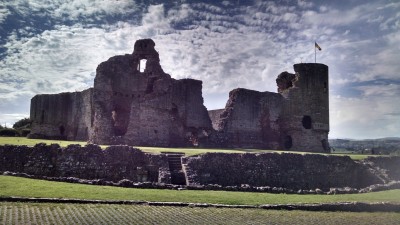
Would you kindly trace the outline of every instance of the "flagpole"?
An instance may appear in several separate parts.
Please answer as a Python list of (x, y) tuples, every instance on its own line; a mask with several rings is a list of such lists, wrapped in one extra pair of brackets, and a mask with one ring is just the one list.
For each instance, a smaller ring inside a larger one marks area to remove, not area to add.
[[(315, 64), (316, 62), (316, 46), (314, 46), (315, 54)], [(316, 41), (315, 42), (316, 44)]]

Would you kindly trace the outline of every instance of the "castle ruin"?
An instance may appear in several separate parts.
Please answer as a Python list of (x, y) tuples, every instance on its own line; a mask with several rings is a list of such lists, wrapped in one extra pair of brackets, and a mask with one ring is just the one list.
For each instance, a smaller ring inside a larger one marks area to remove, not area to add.
[(249, 148), (272, 149), (317, 152), (329, 152), (328, 134), (329, 130), (329, 102), (328, 67), (322, 64), (304, 63), (294, 65), (294, 74), (283, 72), (277, 78), (278, 93), (262, 92), (240, 88), (233, 90), (229, 93), (229, 99), (224, 109), (206, 111), (202, 96), (202, 81), (191, 79), (176, 80), (162, 70), (154, 41), (149, 38), (136, 41), (133, 53), (113, 57), (97, 66), (94, 87), (80, 92), (36, 95), (32, 98), (30, 117), (33, 122), (30, 138), (62, 139), (73, 140), (87, 140), (92, 143), (101, 144), (125, 144), (137, 146), (182, 147), (197, 146), (227, 148)]

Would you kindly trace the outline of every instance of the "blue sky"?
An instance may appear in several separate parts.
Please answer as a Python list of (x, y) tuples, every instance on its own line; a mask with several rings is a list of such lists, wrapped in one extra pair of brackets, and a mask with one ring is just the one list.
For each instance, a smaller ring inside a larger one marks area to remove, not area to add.
[(303, 62), (314, 62), (314, 40), (323, 48), (317, 54), (317, 61), (329, 65), (330, 79), (330, 138), (375, 138), (400, 135), (400, 1), (383, 0), (367, 1), (363, 0), (323, 1), (290, 0), (274, 1), (241, 0), (209, 1), (182, 0), (178, 1), (87, 0), (0, 0), (0, 124), (9, 126), (19, 119), (29, 116), (30, 99), (37, 94), (81, 91), (92, 86), (97, 64), (115, 55), (131, 53), (136, 39), (151, 38), (155, 41), (163, 69), (176, 79), (191, 78), (202, 80), (205, 104), (208, 109), (223, 108), (227, 100), (229, 91), (238, 87), (264, 91), (276, 92), (275, 76), (284, 71), (293, 72), (293, 64)]

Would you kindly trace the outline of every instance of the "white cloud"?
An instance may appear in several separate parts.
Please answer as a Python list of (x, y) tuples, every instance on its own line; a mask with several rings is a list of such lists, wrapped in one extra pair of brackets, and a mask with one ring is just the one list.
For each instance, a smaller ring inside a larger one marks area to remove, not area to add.
[(360, 139), (367, 138), (375, 138), (393, 136), (398, 136), (400, 129), (400, 119), (389, 115), (388, 112), (400, 112), (400, 106), (392, 103), (398, 99), (394, 96), (386, 97), (378, 97), (370, 96), (363, 98), (345, 98), (338, 96), (331, 96), (330, 119), (331, 129), (330, 138), (341, 138), (356, 137)]
[(87, 17), (97, 17), (105, 15), (118, 15), (135, 12), (138, 8), (134, 1), (128, 0), (117, 0), (119, 1), (111, 0), (44, 0), (15, 0), (13, 1), (7, 1), (4, 6), (9, 7), (16, 11), (19, 14), (25, 16), (29, 16), (33, 14), (42, 15), (50, 15), (54, 18), (63, 18), (71, 20), (78, 20)]

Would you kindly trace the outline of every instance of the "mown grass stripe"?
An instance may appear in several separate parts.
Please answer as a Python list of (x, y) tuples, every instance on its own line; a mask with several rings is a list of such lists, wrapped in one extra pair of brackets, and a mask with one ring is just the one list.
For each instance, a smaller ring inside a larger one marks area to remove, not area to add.
[(132, 207), (127, 207), (129, 206), (125, 207), (124, 208), (125, 215), (127, 215), (127, 219), (129, 222), (134, 221), (137, 216), (139, 210), (136, 209), (138, 208)]
[(109, 209), (107, 213), (104, 208), (100, 207), (97, 209), (104, 217), (104, 219), (105, 217), (107, 221), (110, 221), (108, 222), (112, 224), (113, 223), (114, 223), (112, 215), (112, 211), (111, 213)]
[(74, 205), (70, 208), (72, 208), (75, 214), (79, 220), (80, 225), (81, 224), (84, 224), (88, 225), (89, 224), (87, 220), (84, 215), (81, 214), (81, 208), (84, 208), (82, 207), (77, 207), (77, 205)]
[(120, 222), (126, 223), (124, 224), (129, 224), (129, 222), (124, 212), (124, 209), (127, 207), (125, 206), (123, 207), (117, 208), (113, 208), (115, 209), (115, 213), (114, 215), (122, 221)]
[(39, 223), (36, 221), (36, 217), (34, 213), (33, 212), (33, 207), (28, 207), (28, 205), (24, 205), (25, 210), (28, 215), (29, 222), (30, 221), (32, 222), (30, 223), (37, 224)]
[(69, 204), (67, 204), (65, 209), (67, 213), (67, 215), (71, 218), (67, 220), (73, 220), (74, 222), (74, 224), (79, 224), (80, 222), (80, 221), (75, 213), (75, 211), (70, 208), (73, 207)]
[(54, 208), (46, 207), (46, 213), (48, 214), (49, 220), (53, 221), (54, 224), (64, 224), (60, 222), (62, 221), (57, 217), (56, 211), (54, 211)]
[(62, 207), (59, 206), (55, 207), (57, 211), (59, 218), (60, 216), (61, 221), (63, 221), (63, 224), (68, 224), (68, 221), (66, 217), (65, 218), (65, 214), (64, 211), (60, 208)]
[[(157, 207), (142, 205), (108, 205), (80, 204), (29, 203), (18, 203), (0, 202), (1, 213), (3, 212), (4, 206), (21, 208), (24, 206), (31, 208), (40, 208), (39, 212), (48, 214), (49, 208), (52, 213), (59, 206), (65, 208), (72, 206), (74, 212), (80, 209), (82, 215), (91, 214), (93, 210), (99, 209), (99, 214), (113, 214), (119, 219), (113, 219), (105, 224), (175, 224), (258, 224), (379, 224), (395, 224), (399, 224), (400, 218), (400, 213), (388, 213), (364, 212), (360, 213), (342, 212), (314, 212), (300, 211), (249, 209), (227, 208), (200, 208), (161, 206)], [(86, 221), (90, 224), (104, 224), (103, 218), (93, 215), (94, 220)], [(68, 217), (68, 224), (83, 224), (74, 222), (72, 218)], [(21, 224), (14, 220), (5, 224)], [(71, 215), (70, 211), (64, 210), (66, 216)], [(146, 215), (146, 217), (137, 216), (140, 214)], [(126, 211), (133, 212), (125, 215)], [(39, 224), (43, 224), (44, 220), (41, 220)]]
[(43, 218), (44, 218), (42, 213), (40, 211), (41, 208), (39, 207), (35, 207), (34, 205), (33, 209), (34, 207), (34, 214), (37, 216), (36, 219), (39, 223), (40, 224), (44, 224), (48, 224), (48, 222), (46, 223), (46, 221), (44, 221), (44, 223), (43, 222)]
[(101, 207), (98, 207), (98, 205), (91, 205), (90, 208), (92, 213), (95, 218), (99, 218), (97, 219), (102, 221), (99, 222), (102, 224), (112, 224), (112, 222), (108, 217), (108, 213), (104, 213), (104, 211), (101, 211)]
[(21, 206), (22, 207), (18, 207), (19, 211), (20, 211), (21, 219), (21, 223), (26, 225), (29, 224), (30, 224), (30, 222), (27, 218), (26, 210)]

